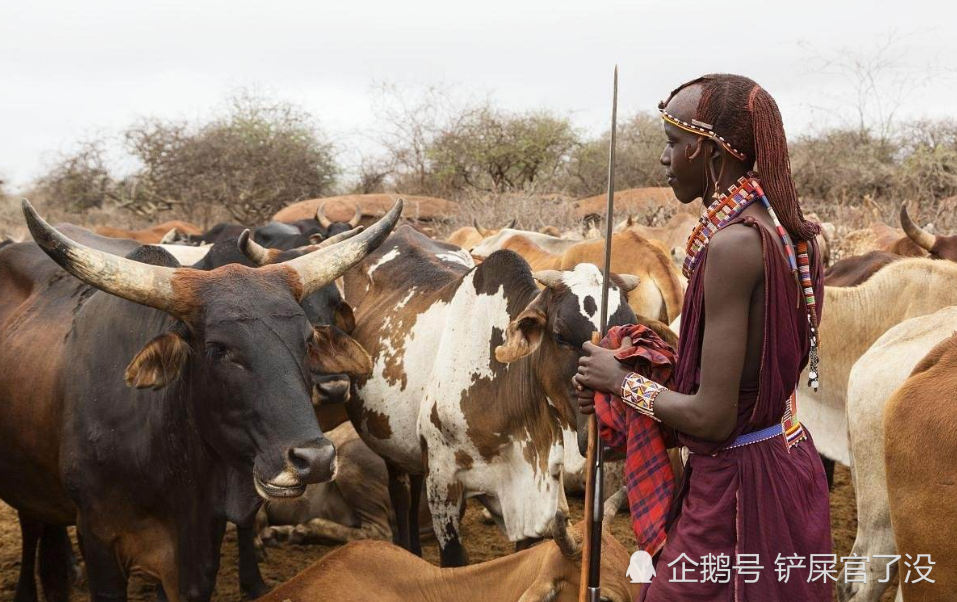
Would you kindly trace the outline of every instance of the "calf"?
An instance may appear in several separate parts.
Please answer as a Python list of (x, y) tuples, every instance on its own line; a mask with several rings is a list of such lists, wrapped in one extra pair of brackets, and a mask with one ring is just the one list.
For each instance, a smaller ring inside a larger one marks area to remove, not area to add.
[[(264, 602), (314, 602), (323, 598), (340, 602), (405, 602), (411, 600), (426, 602), (462, 602), (496, 600), (527, 602), (574, 602), (578, 600), (581, 572), (583, 522), (568, 529), (565, 513), (558, 511), (551, 529), (553, 539), (523, 551), (469, 567), (440, 569), (392, 545), (382, 542), (356, 542), (337, 549), (271, 593)], [(629, 553), (607, 528), (602, 531), (602, 547), (600, 575), (601, 600), (609, 602), (630, 602), (638, 598), (640, 585), (629, 582), (626, 577), (629, 566)], [(605, 502), (604, 526), (609, 524), (624, 494), (620, 492)]]

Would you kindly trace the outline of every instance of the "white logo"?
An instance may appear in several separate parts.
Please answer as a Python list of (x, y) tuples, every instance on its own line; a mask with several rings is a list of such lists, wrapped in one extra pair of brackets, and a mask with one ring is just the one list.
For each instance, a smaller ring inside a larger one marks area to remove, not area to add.
[(656, 575), (650, 554), (648, 552), (639, 550), (632, 554), (626, 574), (626, 577), (630, 578), (632, 583), (650, 583), (652, 579)]

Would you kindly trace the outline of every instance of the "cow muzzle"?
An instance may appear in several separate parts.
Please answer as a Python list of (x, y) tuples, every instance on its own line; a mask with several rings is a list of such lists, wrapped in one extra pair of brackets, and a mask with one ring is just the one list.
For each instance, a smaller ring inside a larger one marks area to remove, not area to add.
[(254, 473), (254, 483), (258, 494), (266, 500), (285, 499), (302, 496), (307, 485), (334, 480), (338, 470), (335, 447), (329, 442), (316, 446), (289, 448), (286, 453), (286, 466), (276, 477), (267, 480)]

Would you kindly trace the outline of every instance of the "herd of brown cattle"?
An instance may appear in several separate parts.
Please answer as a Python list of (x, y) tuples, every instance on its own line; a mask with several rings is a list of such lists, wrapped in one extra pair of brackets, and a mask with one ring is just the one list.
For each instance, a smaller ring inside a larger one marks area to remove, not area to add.
[[(24, 553), (15, 602), (38, 601), (35, 568), (48, 601), (68, 600), (67, 569), (75, 563), (64, 527), (77, 524), (92, 599), (125, 599), (128, 576), (137, 572), (156, 579), (169, 600), (207, 600), (212, 595), (226, 520), (238, 526), (241, 588), (251, 598), (268, 592), (257, 567), (257, 547), (291, 541), (349, 543), (267, 595), (267, 600), (456, 599), (476, 587), (527, 602), (576, 599), (580, 569), (580, 526), (567, 527), (565, 493), (548, 482), (580, 483), (582, 460), (575, 445), (576, 408), (562, 387), (579, 345), (597, 325), (590, 307), (605, 244), (590, 222), (599, 200), (579, 201), (583, 230), (486, 228), (475, 221), (439, 242), (429, 238), (437, 221), (455, 211), (454, 203), (435, 198), (354, 195), (292, 204), (251, 233), (228, 223), (207, 231), (177, 220), (138, 230), (50, 226), (25, 206), (33, 241), (0, 244), (0, 498), (19, 511)], [(799, 391), (825, 464), (850, 463), (862, 511), (892, 525), (897, 552), (949, 558), (957, 517), (941, 496), (953, 498), (957, 421), (949, 410), (957, 390), (957, 337), (945, 311), (957, 298), (940, 290), (892, 290), (875, 275), (894, 263), (899, 273), (946, 284), (957, 256), (957, 236), (936, 235), (916, 224), (902, 205), (899, 230), (879, 223), (842, 237), (843, 258), (828, 265), (821, 355), (838, 400)], [(697, 219), (681, 207), (663, 226), (645, 226), (628, 217), (615, 226), (611, 264), (623, 312), (615, 320), (644, 322), (674, 345), (686, 284), (680, 270), (685, 238)], [(467, 497), (476, 497), (519, 551), (503, 559), (460, 568), (435, 569), (420, 559), (419, 537), (438, 534), (444, 567), (467, 564), (456, 530)], [(908, 372), (889, 381), (875, 411), (883, 420), (860, 420), (857, 403), (868, 354), (897, 352), (895, 333), (919, 318), (933, 349)], [(606, 532), (603, 598), (633, 600), (638, 587), (625, 579), (629, 553)], [(935, 585), (900, 583), (904, 599), (945, 600), (957, 586), (957, 569), (937, 566)], [(663, 190), (620, 191), (625, 209), (675, 208)], [(813, 424), (835, 407), (848, 434), (842, 439)], [(883, 588), (842, 588), (841, 599), (877, 602)], [(826, 263), (835, 249), (834, 228), (826, 224), (818, 241)], [(854, 550), (883, 539), (862, 519)], [(889, 300), (908, 309), (861, 324)], [(879, 464), (880, 486), (867, 488), (869, 461)], [(529, 513), (535, 499), (545, 506), (545, 515)], [(620, 501), (618, 493), (605, 507), (611, 515)], [(401, 219), (412, 227), (389, 234)], [(563, 334), (551, 323), (575, 326)], [(304, 408), (318, 420), (303, 423)]]

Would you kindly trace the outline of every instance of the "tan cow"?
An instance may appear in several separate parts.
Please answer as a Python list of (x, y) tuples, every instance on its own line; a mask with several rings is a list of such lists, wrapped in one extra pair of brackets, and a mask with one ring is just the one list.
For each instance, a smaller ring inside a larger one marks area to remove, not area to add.
[[(454, 231), (447, 237), (445, 242), (456, 245), (467, 251), (470, 250), (487, 238), (497, 234), (504, 229), (488, 229), (481, 226), (477, 220), (473, 220), (473, 226), (464, 226)], [(513, 229), (516, 223), (516, 219), (512, 219), (510, 223), (504, 227), (506, 229)]]
[[(900, 561), (901, 591), (906, 601), (951, 602), (957, 589), (957, 568), (952, 561), (957, 555), (957, 506), (954, 502), (957, 479), (957, 398), (957, 336), (952, 336), (935, 346), (916, 366), (911, 377), (895, 392), (885, 407), (884, 426), (884, 454), (891, 518)], [(927, 576), (936, 582), (920, 581), (916, 565), (928, 566), (927, 555), (936, 564)]]
[(799, 384), (798, 397), (799, 418), (814, 435), (816, 447), (823, 456), (847, 465), (850, 461), (847, 438), (847, 422), (845, 412), (848, 378), (852, 366), (885, 331), (907, 319), (932, 313), (944, 307), (957, 305), (957, 264), (913, 257), (900, 260), (885, 267), (860, 286), (846, 288), (826, 287), (820, 331), (821, 385), (818, 393), (807, 387), (806, 371)]
[[(909, 376), (917, 363), (937, 344), (951, 336), (957, 323), (957, 307), (948, 307), (931, 314), (903, 321), (883, 334), (853, 366), (848, 383), (847, 415), (851, 462), (850, 466), (857, 503), (857, 535), (851, 552), (872, 559), (867, 565), (867, 580), (863, 583), (838, 580), (840, 599), (858, 602), (878, 602), (888, 583), (881, 583), (888, 568), (888, 559), (879, 556), (896, 553), (887, 494), (887, 480), (885, 475), (883, 417), (886, 402)], [(898, 571), (898, 564), (891, 564), (891, 576)]]
[(176, 220), (161, 223), (157, 225), (137, 230), (120, 229), (108, 226), (100, 226), (93, 229), (97, 234), (114, 238), (131, 239), (144, 244), (159, 244), (170, 232), (174, 230), (181, 235), (190, 236), (200, 236), (204, 233), (200, 228), (188, 222)]
[[(560, 510), (553, 522), (553, 538), (531, 548), (490, 561), (462, 568), (439, 568), (396, 546), (383, 542), (357, 542), (338, 548), (263, 598), (262, 602), (315, 602), (319, 600), (334, 600), (338, 602), (462, 602), (473, 601), (572, 602), (577, 601), (581, 572), (583, 522), (568, 528), (566, 516)], [(630, 583), (626, 577), (630, 559), (629, 552), (606, 528), (602, 534), (601, 577), (601, 599), (611, 602), (630, 602), (638, 597), (640, 585)], [(605, 502), (605, 525), (610, 522), (624, 496), (621, 491)]]
[[(677, 317), (681, 310), (685, 286), (678, 271), (669, 256), (634, 230), (613, 234), (611, 268), (612, 272), (633, 274), (639, 277), (641, 281), (638, 287), (629, 293), (628, 302), (637, 315), (669, 323)], [(604, 239), (585, 241), (577, 244), (567, 250), (562, 258), (561, 269), (569, 270), (582, 263), (589, 263), (599, 266), (604, 264)]]

